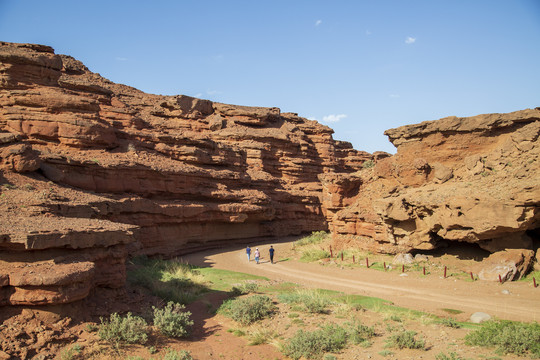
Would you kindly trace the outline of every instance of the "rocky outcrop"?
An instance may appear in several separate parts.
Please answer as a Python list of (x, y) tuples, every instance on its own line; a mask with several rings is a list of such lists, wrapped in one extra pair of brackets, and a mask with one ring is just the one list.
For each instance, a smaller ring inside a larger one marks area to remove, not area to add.
[(250, 107), (222, 104), (186, 96), (164, 96), (147, 94), (130, 87), (113, 83), (90, 71), (80, 62), (69, 56), (55, 54), (52, 47), (1, 42), (0, 47), (0, 172), (2, 213), (0, 217), (0, 305), (31, 305), (68, 303), (85, 297), (97, 288), (119, 288), (125, 280), (125, 260), (128, 253), (174, 256), (196, 249), (219, 246), (224, 242), (267, 236), (280, 236), (327, 229), (321, 203), (322, 186), (317, 177), (324, 173), (350, 173), (358, 170), (372, 155), (354, 150), (350, 144), (333, 140), (330, 128), (292, 113), (283, 113), (277, 108)]
[(336, 247), (351, 244), (374, 252), (399, 253), (426, 251), (457, 242), (473, 243), (493, 253), (486, 265), (493, 269), (493, 263), (507, 268), (494, 275), (483, 276), (493, 280), (503, 273), (503, 279), (518, 279), (530, 266), (539, 241), (540, 215), (539, 207), (540, 201), (540, 108), (504, 114), (492, 114), (463, 118), (451, 117), (390, 130), (385, 132), (397, 149), (396, 155), (371, 163), (359, 172), (342, 175), (322, 175), (324, 206)]

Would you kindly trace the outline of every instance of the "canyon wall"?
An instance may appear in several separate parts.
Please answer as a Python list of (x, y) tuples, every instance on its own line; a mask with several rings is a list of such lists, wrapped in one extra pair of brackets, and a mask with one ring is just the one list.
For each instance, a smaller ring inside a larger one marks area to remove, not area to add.
[(215, 247), (233, 240), (299, 234), (327, 228), (320, 201), (322, 189), (318, 176), (325, 173), (350, 173), (358, 170), (373, 155), (353, 149), (350, 143), (335, 141), (330, 128), (292, 113), (281, 113), (280, 109), (228, 105), (185, 96), (164, 96), (147, 94), (130, 87), (114, 83), (90, 71), (80, 62), (68, 56), (55, 54), (49, 46), (1, 42), (0, 47), (0, 204), (3, 210), (0, 216), (0, 305), (34, 305), (66, 303), (84, 298), (96, 288), (121, 288), (125, 281), (125, 263), (127, 254), (165, 255), (169, 257), (207, 247)]
[(423, 252), (461, 242), (475, 244), (491, 254), (476, 271), (481, 279), (496, 280), (502, 273), (502, 280), (518, 279), (533, 264), (535, 251), (540, 243), (540, 138), (540, 108), (502, 114), (488, 114), (464, 118), (452, 117), (388, 130), (384, 133), (397, 148), (396, 155), (374, 162), (368, 162), (363, 170), (349, 174), (324, 174), (320, 176), (324, 187), (323, 204), (335, 247), (353, 246), (384, 253)]
[(63, 304), (84, 299), (102, 289), (123, 289), (126, 277), (126, 260), (129, 255), (160, 255), (172, 257), (191, 251), (257, 238), (293, 235), (319, 230), (331, 230), (335, 247), (355, 246), (375, 252), (394, 253), (427, 251), (463, 241), (490, 251), (488, 259), (498, 270), (481, 269), (483, 278), (492, 279), (505, 266), (505, 280), (519, 278), (532, 263), (539, 236), (540, 171), (539, 153), (540, 109), (462, 118), (452, 117), (386, 131), (398, 154), (357, 152), (349, 143), (334, 140), (330, 128), (292, 113), (283, 113), (277, 108), (249, 107), (223, 104), (186, 96), (166, 96), (147, 94), (127, 86), (114, 83), (94, 73), (73, 57), (55, 54), (49, 46), (0, 42), (0, 281), (0, 305), (40, 305)]

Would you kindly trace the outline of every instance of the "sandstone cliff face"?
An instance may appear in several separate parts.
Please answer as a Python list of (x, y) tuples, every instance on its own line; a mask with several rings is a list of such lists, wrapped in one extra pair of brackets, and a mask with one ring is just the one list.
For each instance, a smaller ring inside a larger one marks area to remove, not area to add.
[(347, 175), (321, 175), (324, 190), (323, 201), (332, 233), (337, 247), (351, 244), (377, 252), (393, 253), (429, 250), (456, 242), (474, 243), (493, 254), (478, 271), (480, 278), (495, 280), (502, 273), (505, 280), (519, 278), (530, 265), (539, 242), (540, 214), (540, 108), (504, 114), (493, 114), (462, 118), (452, 117), (389, 130), (384, 132), (398, 149), (396, 155), (377, 161), (374, 166)]
[(48, 46), (0, 42), (0, 180), (2, 184), (0, 202), (3, 211), (0, 215), (0, 305), (32, 305), (66, 303), (87, 297), (96, 287), (121, 288), (125, 280), (125, 260), (128, 253), (174, 256), (196, 248), (215, 246), (230, 240), (287, 235), (326, 229), (320, 198), (323, 190), (317, 176), (326, 173), (350, 173), (358, 170), (372, 155), (354, 150), (350, 144), (333, 140), (330, 128), (290, 113), (281, 113), (279, 109), (235, 106), (184, 96), (164, 96), (147, 94), (130, 87), (113, 83), (90, 71), (80, 62), (68, 56), (58, 55)]

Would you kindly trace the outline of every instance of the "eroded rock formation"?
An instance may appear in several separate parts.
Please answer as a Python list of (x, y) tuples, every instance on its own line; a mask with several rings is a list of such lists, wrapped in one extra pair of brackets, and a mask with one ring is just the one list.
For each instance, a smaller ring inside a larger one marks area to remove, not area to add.
[(482, 279), (496, 280), (501, 273), (504, 280), (518, 279), (531, 265), (539, 242), (540, 214), (540, 108), (504, 114), (493, 114), (462, 118), (452, 117), (389, 130), (385, 132), (397, 149), (396, 155), (371, 163), (359, 172), (343, 175), (337, 174), (320, 175), (324, 188), (323, 200), (327, 218), (337, 247), (350, 244), (377, 252), (393, 253), (425, 251), (457, 242), (473, 243), (492, 253), (481, 268), (476, 269)]
[(297, 234), (327, 228), (320, 201), (322, 186), (317, 177), (324, 173), (350, 173), (358, 170), (373, 155), (354, 150), (349, 143), (333, 140), (330, 128), (292, 113), (281, 113), (279, 109), (235, 106), (184, 96), (164, 96), (147, 94), (130, 87), (113, 83), (90, 71), (80, 62), (68, 56), (58, 55), (48, 46), (1, 42), (0, 47), (0, 207), (0, 305), (33, 305), (67, 303), (84, 298), (97, 287), (118, 288), (124, 285), (126, 253), (175, 256), (195, 248), (215, 246), (230, 240)]

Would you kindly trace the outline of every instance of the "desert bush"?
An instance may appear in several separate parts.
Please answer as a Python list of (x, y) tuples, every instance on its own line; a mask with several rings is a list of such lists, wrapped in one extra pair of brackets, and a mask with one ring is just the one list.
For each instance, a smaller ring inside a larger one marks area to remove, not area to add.
[(147, 331), (147, 323), (142, 317), (134, 316), (130, 313), (123, 317), (116, 313), (110, 315), (110, 320), (105, 320), (100, 317), (101, 323), (98, 332), (100, 339), (116, 343), (138, 343), (143, 344), (148, 340)]
[(303, 251), (300, 260), (306, 262), (310, 262), (317, 261), (323, 259), (330, 258), (330, 254), (327, 250), (314, 248), (312, 249), (307, 249)]
[(366, 161), (362, 164), (362, 167), (365, 169), (371, 168), (375, 166), (375, 162), (372, 160), (368, 160)]
[(425, 342), (422, 340), (417, 340), (415, 337), (417, 333), (414, 331), (407, 330), (403, 330), (395, 333), (386, 341), (386, 346), (394, 348), (405, 349), (403, 348), (414, 349), (425, 349)]
[(322, 358), (323, 354), (329, 352), (337, 352), (345, 347), (347, 340), (347, 334), (346, 330), (339, 326), (333, 324), (331, 325), (327, 325), (320, 329), (310, 332), (300, 330), (282, 346), (282, 351), (285, 355), (290, 357), (295, 360), (305, 357), (307, 359), (318, 359)]
[(188, 335), (189, 331), (188, 332), (189, 327), (193, 325), (193, 321), (190, 320), (191, 312), (183, 311), (186, 306), (172, 302), (169, 302), (163, 309), (159, 309), (153, 306), (154, 314), (154, 325), (165, 335), (171, 337), (182, 337)]
[(193, 360), (193, 358), (190, 353), (189, 351), (183, 350), (177, 351), (173, 349), (170, 349), (165, 355), (162, 360)]
[(329, 238), (329, 233), (322, 231), (315, 231), (311, 233), (311, 234), (296, 241), (295, 245), (300, 246), (302, 246), (310, 244), (317, 244)]
[(248, 325), (265, 318), (271, 316), (275, 309), (276, 308), (269, 297), (265, 295), (253, 295), (253, 296), (238, 298), (225, 301), (220, 308), (219, 311), (223, 314), (244, 325)]
[(540, 357), (540, 324), (536, 322), (532, 323), (527, 323), (515, 322), (504, 320), (486, 322), (481, 328), (470, 333), (465, 338), (466, 344), (473, 345), (491, 347), (496, 347), (496, 352), (500, 354), (506, 354), (511, 353), (519, 355), (525, 355), (529, 354), (533, 357)]
[(345, 323), (345, 327), (348, 336), (348, 340), (355, 345), (359, 344), (364, 343), (376, 335), (373, 327), (369, 327), (360, 323), (356, 318), (353, 321)]

